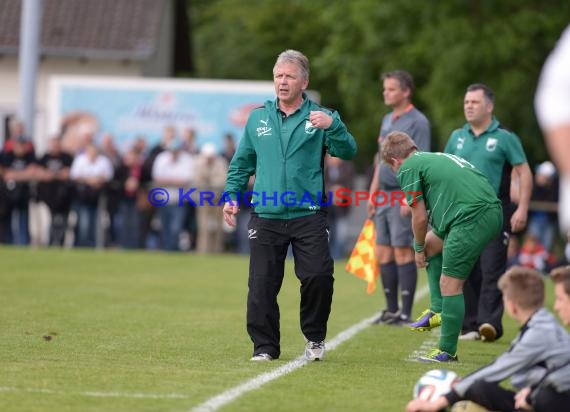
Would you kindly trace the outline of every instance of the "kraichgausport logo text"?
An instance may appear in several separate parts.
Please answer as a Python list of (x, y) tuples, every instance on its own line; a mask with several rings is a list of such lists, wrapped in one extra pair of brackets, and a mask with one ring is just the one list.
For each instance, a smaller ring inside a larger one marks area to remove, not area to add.
[[(212, 191), (200, 191), (196, 188), (184, 188), (168, 189), (157, 187), (150, 190), (148, 200), (153, 206), (181, 206), (188, 204), (195, 206), (223, 206), (226, 202), (233, 205), (260, 206), (271, 206), (306, 207), (310, 209), (327, 206), (339, 206), (343, 207), (358, 206), (363, 202), (371, 201), (375, 206), (400, 206), (407, 205), (414, 206), (422, 192), (390, 191), (392, 192), (378, 191), (371, 193), (367, 191), (354, 191), (348, 188), (340, 188), (334, 191), (318, 192), (314, 195), (308, 192), (299, 193), (292, 191), (277, 192), (257, 191), (238, 192), (232, 196), (226, 192), (216, 193)], [(407, 201), (410, 197), (412, 201)]]

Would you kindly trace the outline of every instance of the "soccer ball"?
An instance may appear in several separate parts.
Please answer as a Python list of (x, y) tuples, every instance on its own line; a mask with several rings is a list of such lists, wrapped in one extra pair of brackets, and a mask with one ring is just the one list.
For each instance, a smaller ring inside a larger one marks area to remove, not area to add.
[(434, 370), (431, 370), (425, 373), (416, 383), (413, 390), (413, 397), (416, 399), (420, 399), (428, 401), (432, 401), (436, 399), (440, 396), (448, 393), (459, 379), (457, 373), (447, 370), (438, 369)]

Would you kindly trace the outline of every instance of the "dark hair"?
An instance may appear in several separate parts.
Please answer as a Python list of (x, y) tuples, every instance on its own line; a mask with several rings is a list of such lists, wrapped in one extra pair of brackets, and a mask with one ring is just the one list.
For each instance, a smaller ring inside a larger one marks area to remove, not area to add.
[(490, 102), (494, 104), (495, 102), (495, 95), (493, 91), (489, 87), (484, 84), (480, 83), (474, 83), (476, 84), (472, 84), (467, 87), (467, 92), (482, 90), (484, 94), (484, 97)]
[(406, 89), (410, 91), (410, 100), (413, 95), (415, 90), (414, 80), (410, 73), (402, 70), (394, 70), (396, 71), (386, 72), (381, 75), (382, 80), (394, 78), (398, 81), (401, 89), (406, 90)]

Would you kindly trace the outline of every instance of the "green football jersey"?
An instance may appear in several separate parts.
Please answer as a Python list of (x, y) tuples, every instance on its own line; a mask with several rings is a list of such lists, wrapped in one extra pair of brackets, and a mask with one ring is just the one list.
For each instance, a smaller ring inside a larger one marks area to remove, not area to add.
[(423, 200), (427, 211), (430, 224), (438, 234), (444, 234), (448, 232), (451, 225), (473, 219), (483, 208), (493, 204), (500, 205), (500, 202), (494, 190), (486, 177), (471, 164), (458, 156), (444, 153), (416, 152), (403, 162), (397, 176), (401, 187), (406, 194), (406, 198), (409, 204)]

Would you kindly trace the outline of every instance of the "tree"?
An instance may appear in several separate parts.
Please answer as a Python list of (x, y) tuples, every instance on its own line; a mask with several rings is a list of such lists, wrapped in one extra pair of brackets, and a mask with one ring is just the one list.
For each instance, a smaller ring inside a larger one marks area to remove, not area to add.
[(539, 72), (546, 57), (569, 20), (570, 1), (554, 0), (540, 4), (532, 0), (461, 0), (426, 3), (415, 0), (288, 1), (266, 0), (192, 0), (192, 12), (198, 77), (268, 80), (277, 54), (288, 48), (300, 49), (312, 62), (311, 88), (320, 91), (323, 105), (338, 109), (359, 143), (359, 162), (361, 166), (369, 164), (376, 149), (376, 138), (381, 118), (388, 110), (382, 103), (379, 75), (387, 70), (404, 69), (413, 74), (417, 88), (414, 102), (428, 117), (433, 125), (434, 150), (442, 149), (453, 129), (462, 126), (464, 122), (462, 103), (466, 87), (471, 83), (482, 82), (490, 86), (497, 94), (496, 113), (501, 122), (520, 136), (531, 163), (546, 159), (546, 152), (534, 114), (533, 99)]

